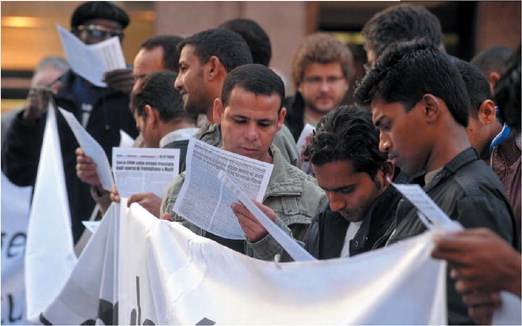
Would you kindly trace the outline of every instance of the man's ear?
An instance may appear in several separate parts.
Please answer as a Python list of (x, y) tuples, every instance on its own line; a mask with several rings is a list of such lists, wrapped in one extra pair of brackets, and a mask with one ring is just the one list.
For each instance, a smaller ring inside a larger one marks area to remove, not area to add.
[(496, 108), (495, 104), (491, 99), (490, 101), (489, 99), (482, 102), (479, 107), (478, 118), (480, 122), (484, 125), (488, 125), (496, 122), (497, 121), (496, 116)]
[(442, 106), (443, 104), (442, 100), (431, 94), (424, 94), (423, 97), (423, 101), (425, 106), (424, 109), (424, 114), (428, 123), (438, 120), (441, 113)]
[(216, 124), (220, 125), (223, 118), (224, 112), (224, 105), (220, 98), (216, 98), (213, 103), (213, 119)]
[(387, 160), (384, 164), (382, 168), (377, 171), (374, 180), (380, 190), (385, 190), (391, 183), (394, 176), (394, 165), (391, 161)]
[(152, 126), (154, 126), (158, 124), (159, 120), (159, 112), (151, 107), (150, 105), (146, 104), (144, 107), (144, 114), (145, 112), (144, 119), (148, 124), (152, 124)]
[(278, 130), (280, 130), (283, 126), (285, 119), (287, 111), (285, 107), (281, 107), (280, 111), (279, 109), (278, 117), (276, 125)]
[(211, 56), (208, 61), (205, 65), (207, 78), (209, 80), (213, 80), (221, 74), (221, 70), (225, 68), (224, 67), (219, 58), (215, 56)]

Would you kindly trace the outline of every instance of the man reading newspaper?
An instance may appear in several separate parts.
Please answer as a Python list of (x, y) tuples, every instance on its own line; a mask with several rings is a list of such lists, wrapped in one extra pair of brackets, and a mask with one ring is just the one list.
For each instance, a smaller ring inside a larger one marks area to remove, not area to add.
[[(273, 169), (264, 198), (263, 203), (277, 213), (277, 219), (274, 215), (270, 216), (281, 227), (298, 240), (302, 240), (306, 229), (312, 219), (326, 203), (325, 195), (312, 179), (298, 169), (287, 162), (276, 147), (271, 145), (274, 136), (282, 127), (287, 110), (282, 105), (284, 97), (284, 86), (282, 80), (273, 72), (265, 66), (254, 64), (247, 64), (239, 67), (230, 72), (225, 79), (221, 98), (215, 99), (213, 106), (214, 117), (220, 127), (223, 140), (222, 147), (228, 151), (261, 161), (273, 164)], [(253, 224), (240, 222), (246, 236), (247, 241), (225, 239), (204, 231), (171, 212), (185, 179), (185, 173), (179, 175), (170, 188), (161, 208), (161, 218), (177, 221), (181, 221), (196, 233), (212, 239), (237, 251), (246, 253), (260, 259), (271, 260), (281, 249), (278, 243), (266, 232), (262, 233), (252, 228)]]
[[(399, 43), (388, 48), (377, 61), (374, 67), (368, 72), (354, 95), (359, 102), (370, 105), (373, 123), (380, 131), (380, 149), (388, 154), (388, 158), (393, 162), (408, 176), (422, 176), (424, 183), (423, 189), (450, 218), (457, 221), (465, 228), (486, 226), (510, 243), (516, 244), (513, 216), (499, 180), (471, 147), (466, 132), (470, 103), (463, 80), (448, 56), (423, 40)], [(401, 200), (397, 207), (397, 225), (387, 244), (391, 244), (424, 232), (426, 228), (418, 217), (417, 209), (407, 201)], [(460, 295), (455, 291), (453, 278), (447, 277), (448, 324), (468, 324), (472, 322)]]

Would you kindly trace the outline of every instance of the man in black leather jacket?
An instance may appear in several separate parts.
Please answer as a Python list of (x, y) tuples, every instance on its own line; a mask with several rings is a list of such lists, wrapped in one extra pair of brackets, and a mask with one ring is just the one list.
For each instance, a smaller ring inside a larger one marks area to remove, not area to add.
[(386, 160), (386, 155), (378, 150), (379, 137), (378, 131), (372, 124), (371, 115), (367, 110), (353, 106), (342, 106), (327, 114), (320, 122), (310, 147), (311, 161), (318, 183), (327, 195), (329, 206), (312, 220), (305, 239), (305, 248), (318, 259), (325, 259), (351, 256), (384, 246), (394, 223), (395, 206), (401, 195), (391, 186), (388, 180), (393, 176), (393, 165)]

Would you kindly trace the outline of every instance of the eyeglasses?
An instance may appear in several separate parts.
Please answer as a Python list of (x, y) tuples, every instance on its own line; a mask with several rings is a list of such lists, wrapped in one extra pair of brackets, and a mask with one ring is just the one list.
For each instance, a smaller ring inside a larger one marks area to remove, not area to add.
[(303, 81), (311, 85), (316, 86), (321, 85), (325, 80), (328, 85), (333, 85), (345, 79), (344, 77), (340, 76), (329, 76), (325, 78), (318, 76), (311, 76), (309, 77), (305, 77)]
[(116, 36), (121, 37), (124, 33), (120, 30), (112, 30), (102, 26), (90, 24), (91, 25), (81, 25), (77, 26), (74, 30), (75, 34), (82, 40), (89, 39), (107, 39)]

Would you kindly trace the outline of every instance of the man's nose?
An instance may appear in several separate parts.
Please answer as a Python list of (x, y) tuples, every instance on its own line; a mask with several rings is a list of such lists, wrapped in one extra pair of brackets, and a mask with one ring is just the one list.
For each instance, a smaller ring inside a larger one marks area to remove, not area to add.
[(257, 141), (259, 137), (259, 132), (257, 126), (253, 123), (252, 123), (248, 125), (247, 133), (247, 137), (248, 141), (253, 142)]
[(345, 207), (345, 203), (340, 197), (337, 193), (330, 191), (327, 192), (327, 196), (329, 203), (330, 209), (334, 212), (338, 212), (344, 209)]
[(327, 80), (329, 79), (322, 79), (320, 82), (320, 90), (324, 92), (328, 91), (329, 90), (331, 85), (330, 85), (331, 83)]
[(178, 91), (182, 89), (183, 83), (179, 74), (178, 75), (176, 79), (175, 78), (174, 86)]
[(381, 152), (388, 153), (391, 148), (391, 141), (389, 137), (381, 132), (379, 138), (379, 149)]

